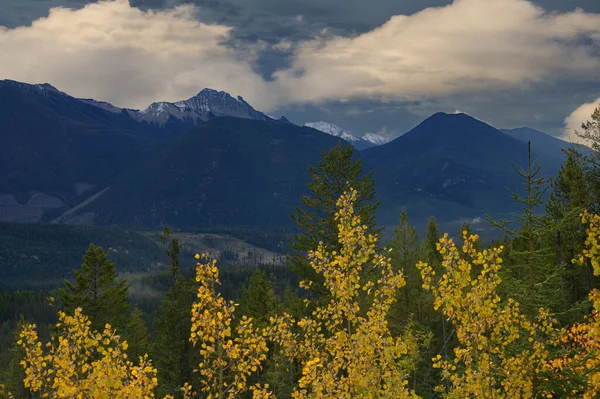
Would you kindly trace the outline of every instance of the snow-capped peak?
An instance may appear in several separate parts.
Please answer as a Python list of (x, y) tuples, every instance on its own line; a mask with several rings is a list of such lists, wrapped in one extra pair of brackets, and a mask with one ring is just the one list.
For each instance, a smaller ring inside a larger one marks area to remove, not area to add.
[(316, 122), (309, 122), (304, 124), (305, 127), (309, 127), (342, 139), (352, 143), (363, 140), (361, 138), (356, 136), (351, 132), (344, 129), (334, 124), (322, 121)]
[(262, 113), (256, 110), (240, 97), (235, 98), (226, 92), (205, 88), (196, 95), (186, 100), (178, 101), (173, 103), (165, 102), (159, 102), (151, 104), (148, 108), (139, 112), (137, 118), (143, 120), (160, 124), (166, 123), (169, 119), (173, 118), (181, 120), (188, 120), (194, 122), (205, 121), (213, 117), (224, 116), (228, 116), (251, 119), (264, 120), (270, 119)]
[(390, 139), (374, 133), (366, 133), (362, 138), (367, 141), (377, 146), (386, 144), (393, 140)]

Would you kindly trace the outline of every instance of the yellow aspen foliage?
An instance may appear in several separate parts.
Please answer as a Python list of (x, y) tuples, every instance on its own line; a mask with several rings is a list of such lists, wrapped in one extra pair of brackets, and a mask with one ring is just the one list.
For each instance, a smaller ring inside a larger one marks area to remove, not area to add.
[[(560, 355), (548, 362), (547, 367), (555, 376), (560, 377), (560, 383), (562, 390), (562, 397), (591, 399), (600, 396), (600, 292), (594, 288), (589, 295), (593, 307), (585, 322), (575, 324), (562, 330), (556, 344), (560, 349)], [(590, 261), (596, 276), (600, 276), (600, 216), (587, 213), (582, 214), (582, 222), (588, 225), (585, 248), (580, 256), (572, 261), (576, 264), (583, 265), (586, 259)]]
[[(236, 398), (251, 390), (255, 399), (273, 397), (267, 386), (256, 385), (248, 386), (247, 378), (260, 369), (268, 350), (265, 338), (255, 329), (252, 318), (243, 316), (235, 329), (232, 327), (236, 305), (231, 301), (226, 301), (216, 290), (216, 286), (220, 284), (219, 273), (215, 260), (210, 261), (206, 255), (196, 255), (198, 262), (196, 270), (196, 281), (200, 284), (197, 293), (197, 299), (192, 307), (192, 323), (190, 340), (199, 350), (201, 357), (199, 368), (202, 385), (200, 389), (203, 398), (212, 399)], [(187, 385), (183, 388), (186, 399), (194, 396), (191, 386)]]
[(454, 359), (444, 361), (440, 355), (433, 359), (433, 366), (441, 369), (443, 378), (449, 382), (448, 386), (437, 388), (451, 398), (526, 398), (537, 397), (545, 383), (542, 366), (548, 356), (547, 339), (554, 331), (553, 322), (545, 311), (540, 310), (537, 319), (532, 321), (523, 315), (518, 304), (512, 298), (503, 303), (495, 291), (501, 280), (498, 273), (502, 266), (501, 247), (480, 251), (475, 248), (479, 238), (464, 231), (463, 236), (463, 245), (460, 250), (445, 234), (436, 247), (443, 257), (442, 276), (436, 276), (431, 266), (420, 261), (417, 266), (422, 273), (423, 287), (433, 293), (435, 309), (441, 308), (444, 314), (454, 326), (459, 345), (454, 349)]
[(90, 330), (91, 322), (82, 312), (81, 308), (77, 308), (72, 316), (59, 311), (59, 321), (56, 325), (57, 331), (52, 340), (45, 345), (39, 342), (35, 324), (26, 325), (21, 334), (18, 344), (25, 349), (26, 354), (22, 363), (26, 375), (24, 386), (44, 398), (88, 398), (93, 399), (108, 398), (115, 399), (138, 398), (154, 398), (153, 389), (157, 386), (156, 371), (146, 356), (140, 357), (138, 366), (126, 358), (127, 342), (122, 341), (108, 323), (101, 333)]
[[(360, 219), (353, 211), (357, 195), (356, 190), (349, 190), (337, 201), (338, 211), (335, 217), (341, 251), (331, 251), (321, 243), (316, 250), (309, 252), (310, 265), (324, 280), (324, 286), (330, 293), (329, 302), (312, 311), (312, 316), (296, 320), (289, 313), (273, 318), (265, 333), (282, 348), (283, 353), (289, 358), (300, 363), (302, 371), (298, 386), (292, 394), (293, 398), (328, 398), (343, 399), (366, 398), (403, 398), (414, 397), (407, 387), (407, 376), (413, 366), (412, 354), (419, 348), (415, 338), (409, 337), (392, 337), (389, 331), (386, 318), (391, 305), (395, 300), (397, 290), (405, 284), (402, 274), (393, 270), (389, 258), (376, 252), (376, 236), (366, 233), (367, 226), (362, 225)], [(372, 266), (376, 281), (362, 281), (363, 269)]]

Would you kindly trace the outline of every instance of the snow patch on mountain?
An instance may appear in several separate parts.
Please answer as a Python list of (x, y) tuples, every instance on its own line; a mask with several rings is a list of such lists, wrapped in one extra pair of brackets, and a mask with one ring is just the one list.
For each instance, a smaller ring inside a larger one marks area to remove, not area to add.
[(196, 95), (186, 100), (178, 101), (174, 103), (166, 102), (157, 102), (152, 104), (147, 108), (136, 113), (130, 111), (130, 115), (139, 120), (156, 123), (162, 125), (168, 122), (171, 118), (194, 123), (201, 121), (206, 121), (212, 118), (222, 116), (227, 116), (250, 119), (263, 120), (270, 120), (271, 118), (256, 110), (251, 106), (239, 95), (236, 99), (226, 92), (205, 88)]
[(366, 133), (362, 138), (367, 141), (377, 146), (382, 145), (389, 143), (392, 139), (384, 137), (380, 135), (373, 133)]
[(114, 113), (125, 112), (135, 120), (163, 125), (173, 119), (196, 124), (201, 121), (206, 121), (215, 117), (226, 116), (267, 121), (274, 119), (256, 110), (240, 96), (235, 98), (226, 92), (205, 88), (196, 95), (186, 100), (174, 102), (157, 102), (153, 103), (143, 110), (125, 109), (116, 107), (109, 103), (88, 99), (80, 99), (85, 102)]
[(351, 132), (344, 129), (336, 125), (327, 122), (321, 121), (316, 122), (309, 122), (304, 124), (305, 127), (309, 127), (342, 139), (349, 142), (354, 143), (362, 140), (360, 137), (356, 136)]
[(362, 137), (357, 136), (350, 131), (342, 128), (334, 124), (322, 121), (317, 122), (309, 122), (304, 124), (304, 126), (309, 127), (342, 139), (352, 144), (356, 149), (361, 150), (376, 146), (384, 145), (392, 140), (374, 133), (367, 133)]

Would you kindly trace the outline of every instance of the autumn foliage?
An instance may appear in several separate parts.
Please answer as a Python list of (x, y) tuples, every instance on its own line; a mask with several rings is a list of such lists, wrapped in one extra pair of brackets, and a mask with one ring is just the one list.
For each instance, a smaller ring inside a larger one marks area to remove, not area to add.
[[(272, 320), (272, 325), (268, 332), (284, 350), (285, 354), (301, 364), (302, 375), (292, 396), (296, 398), (405, 398), (413, 396), (407, 387), (407, 375), (412, 368), (411, 355), (417, 349), (416, 341), (409, 336), (392, 337), (388, 328), (386, 318), (391, 305), (395, 300), (395, 292), (405, 284), (402, 274), (393, 270), (388, 257), (377, 253), (375, 235), (365, 233), (368, 227), (361, 224), (360, 218), (355, 214), (353, 205), (356, 199), (357, 192), (352, 190), (342, 196), (337, 204), (339, 210), (335, 218), (338, 225), (338, 237), (341, 248), (340, 252), (328, 250), (322, 243), (308, 255), (311, 267), (324, 278), (324, 284), (331, 296), (329, 302), (313, 311), (311, 316), (296, 320), (286, 313)], [(364, 279), (364, 270), (368, 267), (374, 271), (374, 279)]]
[[(397, 336), (392, 335), (388, 326), (388, 314), (405, 282), (402, 272), (392, 267), (390, 260), (377, 246), (377, 240), (354, 212), (357, 191), (349, 190), (338, 199), (336, 217), (339, 245), (335, 251), (322, 243), (308, 254), (310, 266), (322, 279), (324, 288), (329, 294), (325, 303), (320, 302), (308, 316), (296, 318), (284, 312), (273, 318), (261, 331), (249, 317), (234, 318), (236, 303), (226, 300), (217, 292), (219, 273), (215, 260), (199, 255), (196, 269), (197, 297), (191, 309), (190, 340), (202, 358), (197, 370), (200, 386), (182, 386), (184, 397), (228, 399), (243, 397), (274, 398), (269, 386), (255, 382), (269, 354), (269, 346), (277, 348), (282, 356), (299, 366), (300, 372), (292, 398), (401, 398), (418, 397), (408, 386), (408, 379), (419, 353), (418, 341), (409, 329)], [(434, 296), (434, 309), (439, 309), (452, 326), (457, 341), (451, 356), (436, 355), (431, 363), (441, 371), (443, 382), (437, 389), (439, 396), (450, 398), (473, 398), (596, 397), (600, 392), (600, 292), (593, 290), (589, 296), (594, 308), (585, 321), (561, 328), (546, 309), (537, 309), (534, 316), (524, 314), (516, 300), (501, 297), (499, 291), (503, 247), (479, 249), (477, 236), (464, 232), (460, 248), (446, 234), (436, 246), (442, 260), (441, 268), (418, 262), (424, 288)], [(44, 345), (39, 341), (35, 325), (25, 326), (19, 344), (27, 351), (23, 364), (26, 374), (25, 387), (47, 398), (151, 398), (158, 383), (156, 372), (146, 355), (131, 361), (126, 356), (127, 343), (107, 324), (102, 332), (93, 331), (89, 320), (78, 307), (72, 316), (61, 312), (52, 340)], [(585, 213), (582, 220), (588, 227), (584, 251), (574, 263), (590, 262), (596, 275), (600, 275), (600, 216)]]
[[(546, 366), (561, 382), (560, 386), (563, 397), (592, 399), (600, 395), (600, 292), (594, 288), (589, 295), (593, 307), (585, 322), (575, 324), (567, 328), (563, 328), (558, 335), (556, 345), (562, 349), (559, 355), (549, 361)], [(582, 267), (587, 260), (591, 263), (595, 275), (600, 276), (600, 216), (587, 213), (582, 214), (582, 223), (588, 226), (585, 248), (580, 256), (572, 261)]]
[[(202, 361), (198, 366), (202, 385), (199, 389), (207, 399), (235, 398), (249, 390), (253, 392), (253, 398), (268, 398), (272, 396), (267, 387), (258, 384), (248, 387), (247, 378), (261, 367), (261, 363), (266, 359), (267, 347), (265, 338), (254, 328), (252, 319), (244, 315), (235, 329), (233, 325), (234, 313), (237, 305), (231, 301), (227, 301), (218, 294), (215, 289), (219, 283), (219, 273), (215, 260), (210, 261), (206, 255), (197, 255), (198, 262), (196, 270), (196, 281), (199, 285), (196, 302), (192, 306), (191, 318), (192, 322), (190, 341), (199, 349)], [(184, 388), (187, 397), (192, 395), (190, 386)]]
[(442, 268), (444, 273), (437, 279), (431, 266), (422, 262), (417, 265), (422, 274), (424, 287), (435, 295), (434, 307), (443, 311), (455, 327), (459, 344), (454, 350), (454, 359), (446, 360), (439, 355), (433, 359), (433, 366), (442, 369), (442, 377), (451, 384), (439, 387), (446, 397), (457, 398), (483, 397), (488, 398), (536, 398), (541, 380), (541, 366), (548, 355), (544, 338), (551, 334), (553, 323), (542, 309), (537, 319), (532, 321), (525, 317), (514, 300), (502, 301), (496, 292), (501, 280), (498, 273), (502, 265), (502, 247), (479, 251), (475, 247), (478, 237), (464, 231), (463, 236), (463, 245), (460, 250), (446, 234), (438, 244), (439, 253), (443, 256)]
[(26, 350), (26, 356), (22, 363), (26, 373), (24, 384), (33, 392), (39, 392), (43, 398), (113, 398), (117, 399), (136, 398), (150, 398), (154, 396), (152, 392), (157, 384), (156, 371), (146, 356), (140, 358), (136, 364), (126, 358), (127, 342), (121, 340), (108, 323), (101, 333), (90, 330), (91, 321), (82, 313), (81, 308), (77, 308), (72, 316), (59, 312), (60, 321), (56, 326), (57, 331), (52, 340), (44, 346), (38, 339), (35, 325), (27, 325), (22, 333), (19, 343)]

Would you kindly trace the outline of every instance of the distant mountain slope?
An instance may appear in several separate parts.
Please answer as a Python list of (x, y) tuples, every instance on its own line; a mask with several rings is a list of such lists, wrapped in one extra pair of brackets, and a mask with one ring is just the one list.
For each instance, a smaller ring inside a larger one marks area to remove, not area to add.
[(160, 142), (155, 139), (165, 135), (163, 131), (135, 121), (126, 115), (107, 111), (85, 103), (61, 92), (49, 85), (32, 85), (6, 80), (0, 82), (0, 171), (0, 220), (38, 220), (48, 209), (57, 209), (78, 202), (79, 198), (106, 186), (112, 178), (139, 161), (143, 155), (157, 147)]
[(374, 133), (367, 133), (361, 138), (377, 146), (382, 145), (389, 143), (389, 142), (393, 140)]
[(528, 142), (531, 141), (532, 145), (532, 152), (543, 152), (549, 154), (557, 154), (561, 152), (561, 150), (574, 146), (580, 150), (588, 153), (590, 149), (584, 146), (575, 144), (562, 140), (543, 132), (527, 127), (521, 127), (523, 128), (509, 129), (501, 129), (500, 131), (520, 140), (524, 142)]
[[(413, 217), (422, 219), (432, 214), (440, 220), (481, 217), (485, 212), (496, 214), (513, 211), (518, 208), (511, 200), (505, 188), (518, 189), (522, 182), (512, 168), (510, 162), (522, 165), (527, 161), (527, 144), (465, 114), (450, 114), (438, 113), (427, 119), (408, 133), (385, 145), (364, 151), (365, 164), (376, 170), (377, 190), (382, 200), (380, 216), (381, 223), (387, 223), (397, 216), (405, 206)], [(562, 159), (562, 153), (558, 150), (537, 154), (545, 175), (555, 174)]]
[(316, 122), (308, 122), (304, 124), (305, 127), (309, 127), (328, 134), (346, 141), (354, 146), (357, 150), (361, 150), (375, 146), (371, 141), (368, 141), (355, 135), (351, 132), (340, 127), (334, 124), (322, 121)]
[(302, 195), (306, 193), (309, 179), (308, 166), (318, 163), (322, 152), (337, 144), (337, 138), (310, 129), (287, 124), (235, 118), (215, 118), (180, 136), (162, 150), (158, 155), (121, 177), (106, 194), (74, 216), (79, 217), (91, 213), (96, 224), (115, 224), (140, 227), (159, 227), (166, 224), (183, 228), (205, 225), (273, 226), (290, 224), (289, 212), (298, 204)]
[[(235, 99), (226, 93), (204, 90), (191, 99), (177, 103), (156, 103), (145, 112), (118, 108), (110, 104), (89, 99), (76, 99), (48, 85), (31, 85), (10, 81), (0, 82), (0, 220), (21, 221), (55, 221), (60, 223), (117, 225), (159, 229), (166, 224), (181, 228), (200, 226), (290, 226), (289, 213), (308, 190), (308, 166), (318, 164), (322, 153), (338, 143), (340, 137), (353, 140), (355, 136), (331, 124), (312, 125), (328, 133), (313, 128), (296, 126), (284, 118), (274, 119), (255, 110), (241, 98)], [(498, 215), (519, 210), (504, 188), (519, 189), (522, 182), (509, 163), (525, 164), (527, 157), (527, 141), (532, 140), (534, 158), (538, 159), (546, 176), (555, 175), (563, 158), (564, 142), (531, 129), (519, 129), (502, 132), (467, 115), (437, 113), (394, 141), (362, 151), (356, 155), (363, 158), (365, 171), (376, 170), (377, 194), (381, 201), (378, 220), (385, 225), (395, 224), (402, 208), (407, 207), (414, 223), (422, 222), (433, 213), (440, 221), (472, 220), (486, 213)], [(135, 116), (143, 114), (155, 116), (145, 121)], [(372, 141), (384, 142), (373, 135)]]
[[(55, 288), (64, 284), (64, 278), (73, 278), (73, 270), (80, 269), (83, 255), (91, 242), (105, 249), (120, 273), (130, 276), (140, 273), (167, 272), (169, 265), (169, 260), (160, 244), (160, 231), (144, 232), (111, 227), (95, 226), (75, 226), (35, 223), (10, 223), (0, 222), (0, 285), (0, 289), (28, 289)], [(209, 234), (203, 232), (185, 233), (174, 231), (174, 236), (178, 238), (182, 246), (181, 259), (192, 259), (195, 253), (207, 252), (214, 256), (221, 258), (220, 263), (228, 265), (251, 265), (258, 261), (268, 263), (278, 260), (283, 255), (248, 242), (253, 240), (239, 239), (236, 235), (243, 236), (243, 231), (219, 232), (214, 231)], [(261, 236), (275, 236), (276, 232), (263, 230)], [(184, 261), (184, 267), (192, 266)]]

